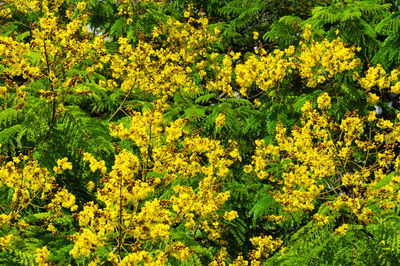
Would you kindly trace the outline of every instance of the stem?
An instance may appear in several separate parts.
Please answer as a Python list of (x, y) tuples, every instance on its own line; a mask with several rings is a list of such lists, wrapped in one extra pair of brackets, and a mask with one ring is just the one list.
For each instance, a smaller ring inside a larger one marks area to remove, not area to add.
[(193, 240), (195, 240), (196, 234), (199, 226), (199, 222), (196, 226), (196, 228), (194, 230), (193, 236)]
[(125, 103), (127, 99), (130, 95), (132, 91), (133, 87), (131, 87), (128, 93), (125, 97), (120, 105), (110, 118), (106, 121), (109, 122), (110, 122), (117, 113), (118, 111), (122, 110), (122, 107)]
[(118, 227), (119, 225), (118, 243), (118, 247), (117, 247), (119, 259), (121, 254), (122, 240), (122, 175), (121, 173), (119, 188), (119, 195), (120, 199), (119, 206), (119, 222)]
[(147, 149), (146, 161), (144, 167), (143, 171), (142, 172), (142, 181), (145, 181), (148, 169), (149, 159), (150, 154), (150, 150), (152, 130), (151, 124), (150, 122), (149, 135), (149, 141)]
[(292, 213), (293, 212), (289, 212), (290, 215), (293, 220), (295, 228), (297, 228), (297, 222), (294, 217)]
[(45, 38), (43, 41), (44, 45), (45, 58), (46, 60), (47, 75), (50, 82), (50, 90), (52, 93), (52, 98), (53, 96), (52, 103), (52, 112), (51, 119), (49, 122), (49, 128), (45, 138), (48, 139), (51, 131), (52, 131), (54, 125), (56, 109), (56, 97), (54, 89), (50, 75), (50, 67), (47, 49), (46, 42)]
[(4, 215), (6, 212), (2, 206), (0, 204), (0, 209)]
[[(370, 148), (368, 148), (367, 153), (364, 164), (363, 168), (364, 167), (365, 169), (367, 162), (367, 161), (369, 157), (370, 152)], [(371, 141), (371, 126), (369, 129), (369, 139), (367, 140)]]
[[(327, 130), (331, 140), (332, 140), (336, 153), (336, 157), (338, 160), (342, 168), (342, 171), (345, 171), (345, 164), (342, 160), (339, 155), (339, 150), (337, 146), (337, 144), (333, 137), (333, 135), (329, 127), (329, 125), (328, 124)], [(339, 171), (339, 176), (340, 174), (341, 178), (343, 177), (343, 173)], [(334, 185), (334, 182), (333, 183)]]

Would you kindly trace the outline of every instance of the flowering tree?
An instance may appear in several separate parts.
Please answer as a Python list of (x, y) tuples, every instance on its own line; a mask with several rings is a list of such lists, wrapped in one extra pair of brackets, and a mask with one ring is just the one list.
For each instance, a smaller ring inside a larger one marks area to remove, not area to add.
[[(400, 118), (394, 98), (399, 91), (398, 68), (382, 64), (370, 65), (380, 54), (370, 42), (348, 43), (350, 32), (338, 26), (339, 19), (327, 11), (337, 9), (348, 17), (343, 23), (370, 28), (373, 22), (382, 33), (392, 20), (382, 18), (390, 9), (390, 5), (371, 1), (345, 1), (340, 5), (312, 6), (312, 16), (307, 21), (305, 8), (297, 18), (280, 14), (270, 30), (248, 32), (253, 20), (262, 20), (267, 4), (263, 1), (246, 1), (240, 5), (237, 1), (77, 1), (73, 0), (39, 1), (8, 0), (0, 3), (0, 178), (0, 261), (6, 263), (49, 265), (93, 265), (109, 263), (116, 265), (166, 264), (259, 265), (264, 263), (303, 264), (381, 264), (398, 262), (398, 254), (399, 149)], [(330, 20), (333, 28), (321, 30), (322, 19)], [(297, 1), (270, 2), (290, 8)], [(386, 111), (384, 115), (375, 113), (375, 105)]]

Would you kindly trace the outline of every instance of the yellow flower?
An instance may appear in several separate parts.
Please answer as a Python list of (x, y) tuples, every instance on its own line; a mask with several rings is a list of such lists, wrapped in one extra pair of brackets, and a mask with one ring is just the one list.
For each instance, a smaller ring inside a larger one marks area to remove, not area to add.
[(253, 32), (253, 39), (256, 40), (259, 38), (259, 33), (257, 32)]
[(84, 2), (81, 2), (77, 4), (77, 8), (79, 11), (83, 11), (84, 10), (86, 6), (86, 2), (82, 1)]
[(326, 79), (324, 76), (318, 76), (317, 82), (319, 83), (323, 83)]
[(310, 40), (311, 38), (311, 25), (309, 24), (308, 23), (305, 27), (303, 34), (303, 38), (306, 40)]
[(57, 160), (57, 167), (56, 165), (53, 169), (55, 173), (60, 174), (65, 170), (71, 170), (72, 168), (72, 163), (70, 162), (68, 162), (68, 158), (65, 157), (65, 158)]
[(5, 98), (7, 95), (7, 88), (4, 86), (0, 86), (0, 97)]
[(217, 117), (216, 119), (216, 123), (217, 127), (223, 127), (225, 124), (225, 113), (220, 113)]
[(56, 110), (56, 117), (58, 117), (63, 116), (61, 115), (65, 112), (65, 108), (63, 104), (59, 104)]
[(11, 241), (15, 238), (13, 234), (10, 234), (6, 236), (0, 238), (0, 245), (2, 248), (2, 250), (6, 250), (8, 247)]
[(373, 121), (377, 120), (376, 113), (375, 111), (370, 111), (367, 117), (367, 120), (371, 122), (372, 121)]
[(167, 251), (173, 256), (179, 260), (182, 261), (184, 261), (190, 258), (191, 252), (190, 254), (190, 249), (185, 246), (184, 244), (179, 241), (170, 246), (167, 247)]
[(348, 230), (349, 226), (348, 224), (343, 224), (342, 226), (338, 227), (335, 231), (336, 234), (341, 235), (345, 235)]
[(397, 82), (396, 84), (391, 87), (391, 92), (394, 93), (399, 94), (400, 92), (400, 82)]
[(313, 108), (311, 102), (312, 101), (308, 101), (301, 107), (301, 111), (304, 113), (311, 111)]
[(331, 99), (328, 94), (328, 93), (325, 92), (319, 96), (317, 100), (318, 106), (318, 108), (322, 110), (323, 109), (329, 109), (331, 106)]
[(317, 213), (312, 216), (313, 220), (317, 221), (317, 225), (318, 225), (322, 226), (327, 224), (329, 221), (329, 217), (327, 216), (323, 216)]
[(224, 219), (227, 219), (225, 220), (231, 221), (237, 218), (238, 217), (238, 213), (235, 211), (229, 211), (231, 212), (226, 211), (224, 215)]
[[(244, 259), (242, 255), (240, 255), (235, 259), (236, 260), (232, 262), (231, 266), (245, 266), (249, 265), (249, 262), (248, 261)], [(215, 265), (220, 265), (220, 263), (216, 263)], [(254, 261), (251, 262), (255, 265)]]
[(253, 169), (251, 165), (245, 165), (244, 167), (244, 171), (245, 173), (249, 173), (253, 171)]
[(96, 172), (97, 170), (101, 170), (100, 171), (103, 175), (106, 174), (107, 170), (106, 165), (105, 167), (105, 162), (104, 160), (98, 161), (89, 153), (84, 152), (83, 155), (83, 160), (85, 161), (89, 161), (89, 166), (92, 172)]
[(39, 266), (40, 265), (51, 265), (48, 263), (50, 252), (45, 245), (42, 249), (39, 248), (36, 250), (35, 259)]
[(49, 231), (53, 233), (53, 234), (57, 232), (57, 230), (52, 223), (50, 223), (47, 228), (47, 231)]
[(278, 238), (277, 237), (275, 241), (272, 237), (273, 236), (265, 236), (261, 235), (261, 236), (250, 238), (250, 242), (257, 248), (252, 251), (252, 255), (254, 259), (258, 259), (267, 258), (269, 255), (269, 253), (274, 251), (278, 248), (283, 244), (283, 241)]
[(367, 96), (367, 102), (372, 103), (374, 103), (378, 102), (380, 98), (376, 94), (372, 93), (368, 93)]
[(91, 191), (92, 191), (95, 185), (93, 182), (94, 181), (89, 181), (87, 184), (87, 188)]

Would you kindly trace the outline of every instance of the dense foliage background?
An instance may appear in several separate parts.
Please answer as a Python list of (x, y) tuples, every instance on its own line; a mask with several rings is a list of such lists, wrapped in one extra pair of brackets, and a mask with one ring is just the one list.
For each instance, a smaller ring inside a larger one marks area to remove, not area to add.
[(310, 1), (266, 0), (155, 1), (125, 0), (7, 0), (0, 3), (0, 263), (7, 265), (304, 265), (339, 264), (376, 265), (397, 264), (400, 258), (399, 188), (400, 176), (399, 144), (400, 140), (399, 100), (400, 86), (400, 14), (398, 1), (363, 0)]

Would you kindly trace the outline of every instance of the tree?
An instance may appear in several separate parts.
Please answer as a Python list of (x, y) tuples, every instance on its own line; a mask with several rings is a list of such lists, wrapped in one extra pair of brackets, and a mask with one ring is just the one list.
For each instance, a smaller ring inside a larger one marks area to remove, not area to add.
[[(0, 183), (0, 260), (6, 264), (134, 264), (273, 264), (383, 264), (397, 261), (399, 171), (398, 148), (400, 124), (397, 110), (387, 105), (388, 97), (399, 93), (399, 70), (384, 58), (395, 58), (396, 12), (387, 1), (334, 1), (330, 2), (298, 1), (38, 1), (10, 0), (1, 6), (0, 47)], [(374, 110), (377, 105), (383, 106), (387, 113), (380, 117)]]

